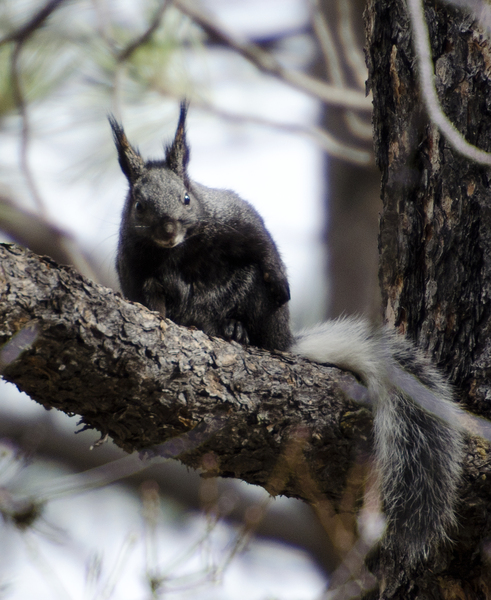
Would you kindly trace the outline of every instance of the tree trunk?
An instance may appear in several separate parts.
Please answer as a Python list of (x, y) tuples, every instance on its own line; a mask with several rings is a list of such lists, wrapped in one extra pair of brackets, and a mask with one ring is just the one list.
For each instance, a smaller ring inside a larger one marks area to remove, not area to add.
[[(461, 156), (429, 121), (419, 87), (409, 19), (404, 0), (370, 0), (366, 12), (369, 82), (374, 98), (374, 124), (376, 159), (381, 170), (383, 208), (379, 239), (381, 257), (380, 276), (386, 321), (418, 342), (447, 373), (456, 386), (463, 404), (482, 415), (491, 416), (491, 405), (488, 401), (490, 368), (491, 222), (489, 187), (490, 171)], [(439, 97), (445, 113), (469, 142), (486, 151), (491, 150), (491, 82), (489, 78), (490, 45), (470, 17), (443, 4), (425, 1), (425, 12), (429, 29)], [(469, 520), (479, 518), (485, 531), (489, 531), (489, 516), (486, 511), (478, 516), (468, 502), (460, 507), (461, 536), (444, 562), (433, 569), (431, 577), (424, 573), (386, 589), (383, 598), (486, 598), (489, 581), (480, 541), (465, 531)], [(377, 568), (384, 570), (383, 559)]]

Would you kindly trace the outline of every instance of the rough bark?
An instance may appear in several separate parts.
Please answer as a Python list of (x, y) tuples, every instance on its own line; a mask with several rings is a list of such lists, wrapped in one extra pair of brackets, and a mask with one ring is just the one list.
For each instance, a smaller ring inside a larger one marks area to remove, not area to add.
[[(0, 342), (2, 375), (44, 406), (81, 416), (84, 424), (110, 436), (125, 451), (141, 450), (176, 458), (188, 466), (205, 469), (212, 475), (236, 477), (264, 487), (273, 494), (285, 494), (312, 502), (324, 498), (337, 500), (343, 492), (346, 476), (352, 464), (356, 441), (367, 437), (370, 427), (370, 411), (352, 403), (347, 396), (363, 396), (364, 389), (351, 374), (313, 364), (287, 354), (273, 354), (206, 336), (203, 332), (180, 327), (137, 304), (124, 301), (119, 294), (93, 283), (67, 267), (58, 267), (51, 259), (39, 257), (14, 245), (0, 245)], [(295, 446), (298, 450), (294, 461), (289, 467), (284, 458)]]
[[(419, 88), (408, 16), (403, 0), (370, 0), (367, 9), (369, 83), (374, 97), (374, 126), (376, 157), (382, 173), (382, 197), (384, 205), (380, 228), (379, 247), (381, 255), (380, 276), (386, 320), (418, 341), (444, 369), (456, 385), (463, 404), (482, 415), (490, 416), (491, 406), (488, 400), (490, 375), (491, 219), (489, 196), (490, 170), (475, 164), (458, 154), (428, 120)], [(429, 28), (439, 96), (446, 114), (468, 141), (484, 150), (491, 151), (491, 82), (489, 78), (490, 46), (470, 17), (441, 3), (425, 2), (426, 17)], [(385, 591), (384, 598), (489, 598), (488, 570), (479, 539), (468, 528), (469, 519), (480, 519), (484, 535), (489, 535), (489, 515), (486, 507), (478, 516), (467, 502), (460, 510), (462, 539), (433, 571), (433, 575), (421, 575)]]
[[(93, 283), (67, 267), (59, 267), (52, 260), (11, 245), (0, 245), (0, 366), (3, 376), (44, 406), (80, 415), (85, 424), (111, 436), (120, 447), (175, 458), (209, 476), (236, 477), (265, 488), (271, 493), (304, 499), (323, 517), (336, 510), (345, 510), (351, 520), (353, 505), (342, 504), (348, 496), (356, 503), (357, 489), (346, 494), (347, 478), (357, 453), (366, 452), (371, 426), (370, 410), (352, 401), (365, 399), (364, 389), (351, 374), (330, 367), (317, 365), (284, 353), (278, 355), (209, 337), (199, 331), (182, 328), (139, 305), (123, 300), (119, 294)], [(487, 446), (477, 437), (469, 442), (465, 477), (462, 487), (462, 538), (455, 548), (469, 565), (468, 554), (490, 529), (486, 509), (491, 497), (491, 471)]]
[[(428, 121), (418, 87), (408, 18), (402, 1), (372, 2), (369, 14), (370, 80), (376, 109), (374, 117), (377, 158), (382, 172), (382, 191), (384, 206), (379, 240), (381, 255), (380, 275), (387, 321), (407, 331), (431, 352), (437, 362), (441, 363), (462, 391), (466, 403), (481, 414), (491, 415), (491, 406), (486, 397), (487, 382), (491, 374), (490, 347), (488, 342), (491, 328), (491, 216), (489, 196), (490, 170), (460, 156)], [(491, 81), (488, 74), (491, 61), (491, 47), (470, 17), (448, 7), (427, 3), (426, 10), (440, 99), (447, 115), (467, 140), (484, 150), (491, 151)]]

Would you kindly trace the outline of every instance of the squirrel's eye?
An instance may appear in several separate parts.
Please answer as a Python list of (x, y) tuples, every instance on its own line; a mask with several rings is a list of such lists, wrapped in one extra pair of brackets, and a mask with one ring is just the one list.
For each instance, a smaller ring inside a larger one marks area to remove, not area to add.
[(189, 205), (190, 203), (190, 195), (189, 197), (188, 193), (185, 193), (183, 197), (184, 206), (185, 205)]
[(142, 214), (144, 210), (144, 207), (142, 203), (138, 201), (136, 201), (134, 206), (135, 212), (139, 214)]

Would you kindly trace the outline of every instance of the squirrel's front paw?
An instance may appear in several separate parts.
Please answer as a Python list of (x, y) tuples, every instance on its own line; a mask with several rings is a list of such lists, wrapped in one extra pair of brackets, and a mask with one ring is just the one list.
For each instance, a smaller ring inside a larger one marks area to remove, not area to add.
[(233, 319), (229, 319), (225, 324), (223, 330), (223, 335), (225, 339), (232, 340), (245, 345), (249, 344), (249, 338), (248, 334), (246, 330), (241, 322)]
[(270, 291), (274, 301), (279, 306), (281, 306), (290, 300), (290, 290), (287, 278), (286, 277), (278, 276), (270, 271), (266, 271), (264, 274), (264, 280)]

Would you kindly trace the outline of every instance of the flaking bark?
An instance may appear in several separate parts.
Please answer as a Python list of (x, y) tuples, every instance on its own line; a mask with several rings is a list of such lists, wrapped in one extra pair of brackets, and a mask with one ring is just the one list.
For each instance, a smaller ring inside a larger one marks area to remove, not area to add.
[[(179, 327), (138, 304), (125, 301), (120, 295), (88, 280), (72, 269), (11, 244), (0, 245), (0, 361), (3, 376), (44, 406), (80, 416), (85, 424), (111, 436), (126, 451), (140, 450), (177, 459), (207, 475), (239, 478), (265, 488), (270, 493), (302, 498), (321, 511), (339, 510), (348, 475), (358, 454), (367, 452), (371, 428), (370, 410), (352, 400), (366, 400), (365, 391), (353, 375), (331, 367), (318, 365), (285, 353), (275, 354), (209, 337), (199, 331)], [(476, 437), (469, 442), (461, 514), (464, 535), (455, 548), (456, 553), (470, 553), (489, 530), (486, 508), (491, 498), (491, 469), (488, 459), (488, 445)]]
[(279, 458), (289, 445), (301, 441), (302, 461), (306, 460), (319, 494), (330, 499), (339, 498), (358, 443), (368, 438), (370, 429), (370, 412), (348, 400), (347, 394), (363, 396), (365, 390), (351, 374), (313, 364), (287, 354), (275, 354), (209, 337), (200, 331), (180, 327), (139, 305), (125, 301), (119, 294), (89, 281), (71, 269), (12, 245), (1, 245), (0, 251), (0, 339), (3, 376), (44, 406), (79, 415), (85, 424), (111, 436), (115, 443), (127, 451), (142, 450), (177, 458), (193, 468), (203, 467), (203, 456), (213, 453), (216, 457), (211, 474), (236, 477), (264, 487), (269, 491), (312, 500), (312, 490), (305, 489), (295, 475), (294, 465), (279, 473)]
[[(404, 0), (368, 0), (366, 13), (369, 86), (373, 93), (374, 111), (373, 119), (376, 159), (382, 173), (383, 210), (380, 223), (379, 246), (381, 256), (380, 277), (386, 321), (419, 342), (444, 370), (455, 385), (462, 404), (481, 415), (490, 416), (489, 383), (491, 376), (491, 252), (490, 169), (477, 165), (454, 150), (427, 117), (419, 84), (409, 19)], [(468, 141), (483, 150), (491, 151), (491, 80), (489, 76), (491, 46), (472, 18), (442, 2), (425, 1), (424, 5), (431, 43), (437, 90), (444, 112)], [(436, 564), (417, 574), (400, 573), (397, 581), (387, 581), (382, 597), (386, 599), (441, 598), (489, 599), (490, 582), (487, 556), (482, 551), (482, 541), (490, 532), (489, 503), (478, 510), (468, 496), (459, 509), (460, 529), (458, 542)], [(388, 556), (382, 558), (374, 567), (383, 573)], [(488, 485), (478, 478), (475, 485)], [(482, 531), (474, 527), (479, 521)]]
[[(460, 155), (428, 120), (420, 91), (408, 15), (403, 0), (370, 0), (367, 13), (369, 81), (374, 97), (374, 129), (377, 160), (382, 172), (382, 197), (384, 205), (380, 226), (379, 246), (381, 255), (380, 278), (387, 322), (404, 331), (430, 351), (436, 363), (442, 366), (461, 391), (464, 403), (480, 414), (491, 416), (491, 406), (487, 398), (488, 383), (491, 377), (491, 200), (490, 192), (491, 170)], [(429, 29), (438, 94), (445, 114), (469, 142), (486, 151), (491, 151), (491, 80), (489, 76), (491, 45), (471, 17), (442, 3), (425, 2), (425, 14)]]

